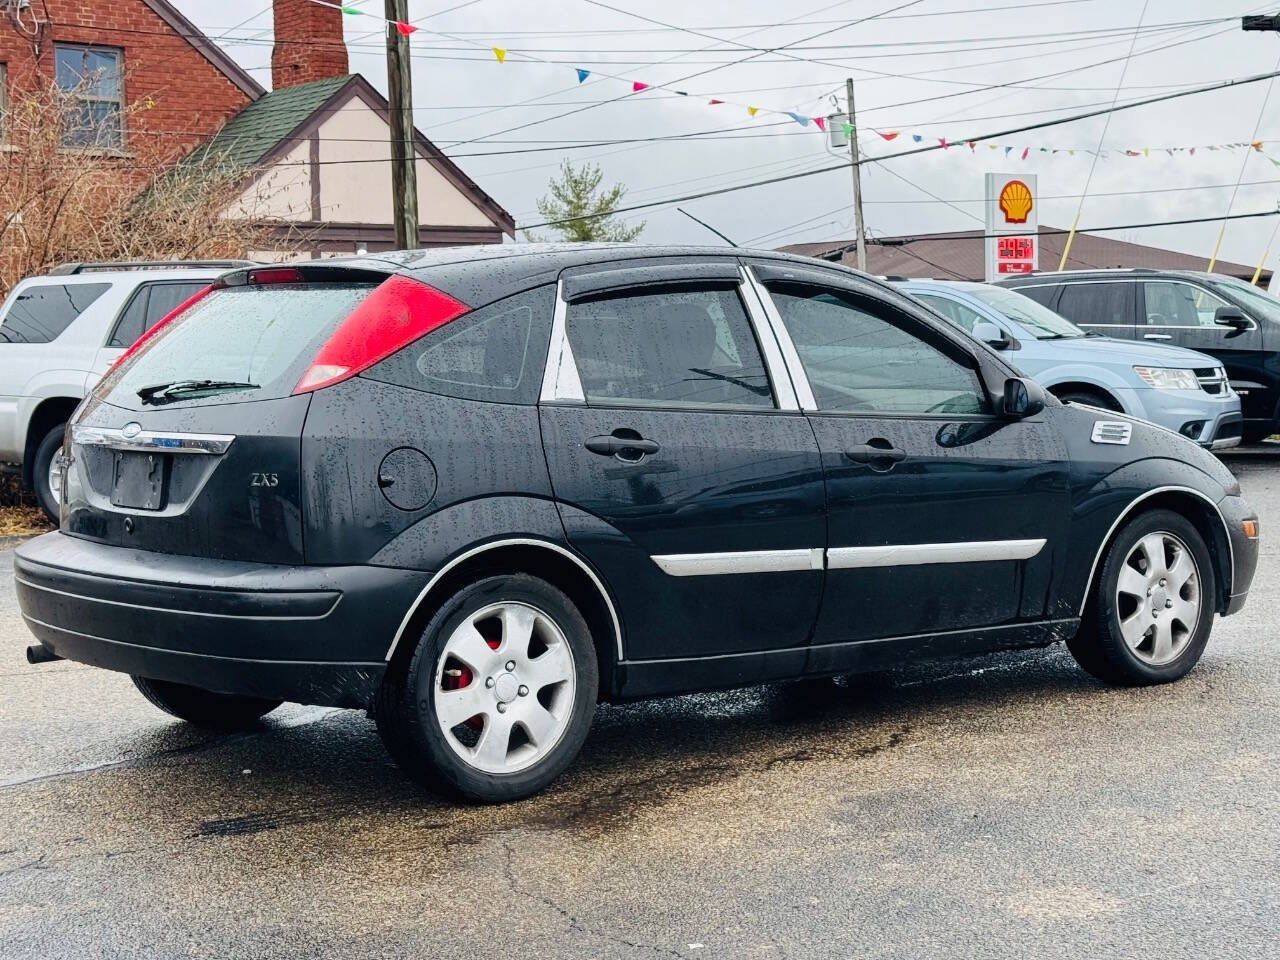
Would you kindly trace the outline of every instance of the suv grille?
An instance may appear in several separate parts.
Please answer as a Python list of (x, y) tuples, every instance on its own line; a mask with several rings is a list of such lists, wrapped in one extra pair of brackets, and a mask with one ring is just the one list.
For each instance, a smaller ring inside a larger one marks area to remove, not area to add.
[(1220, 395), (1227, 390), (1227, 378), (1224, 368), (1217, 368), (1201, 368), (1194, 371), (1197, 378), (1203, 390), (1209, 394)]

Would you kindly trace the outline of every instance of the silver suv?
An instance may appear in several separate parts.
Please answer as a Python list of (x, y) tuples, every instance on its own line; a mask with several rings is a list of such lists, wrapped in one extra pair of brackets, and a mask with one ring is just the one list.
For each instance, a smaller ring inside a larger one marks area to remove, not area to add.
[(16, 285), (0, 307), (0, 463), (20, 464), (24, 487), (32, 491), (51, 520), (58, 521), (60, 476), (57, 456), (66, 422), (88, 391), (129, 346), (149, 327), (229, 268), (247, 265), (242, 261), (65, 264), (44, 276), (28, 278)]

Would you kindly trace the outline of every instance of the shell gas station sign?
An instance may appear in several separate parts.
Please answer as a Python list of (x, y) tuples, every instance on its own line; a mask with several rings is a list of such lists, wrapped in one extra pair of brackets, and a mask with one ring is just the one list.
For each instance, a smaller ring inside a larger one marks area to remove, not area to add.
[(1039, 252), (1037, 184), (1036, 175), (1008, 175), (988, 173), (985, 178), (986, 237), (985, 244), (985, 277), (988, 282), (1007, 275), (1030, 273), (1037, 269)]

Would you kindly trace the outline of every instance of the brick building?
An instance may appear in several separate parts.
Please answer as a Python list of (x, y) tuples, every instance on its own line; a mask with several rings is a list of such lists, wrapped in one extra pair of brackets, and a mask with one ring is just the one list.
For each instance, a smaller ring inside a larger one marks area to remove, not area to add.
[(93, 118), (101, 146), (127, 155), (186, 154), (223, 126), (228, 119), (265, 93), (262, 87), (206, 37), (171, 4), (161, 0), (0, 0), (0, 110), (13, 98), (15, 92), (56, 82), (65, 88), (83, 86), (85, 116)]

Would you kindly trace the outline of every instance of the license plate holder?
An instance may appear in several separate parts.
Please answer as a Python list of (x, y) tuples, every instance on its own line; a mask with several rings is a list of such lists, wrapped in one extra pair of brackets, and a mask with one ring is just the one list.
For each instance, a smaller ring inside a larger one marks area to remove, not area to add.
[(151, 510), (161, 510), (163, 503), (164, 482), (169, 457), (165, 455), (136, 452), (115, 452), (114, 457), (114, 470), (111, 500), (112, 505), (128, 509)]

